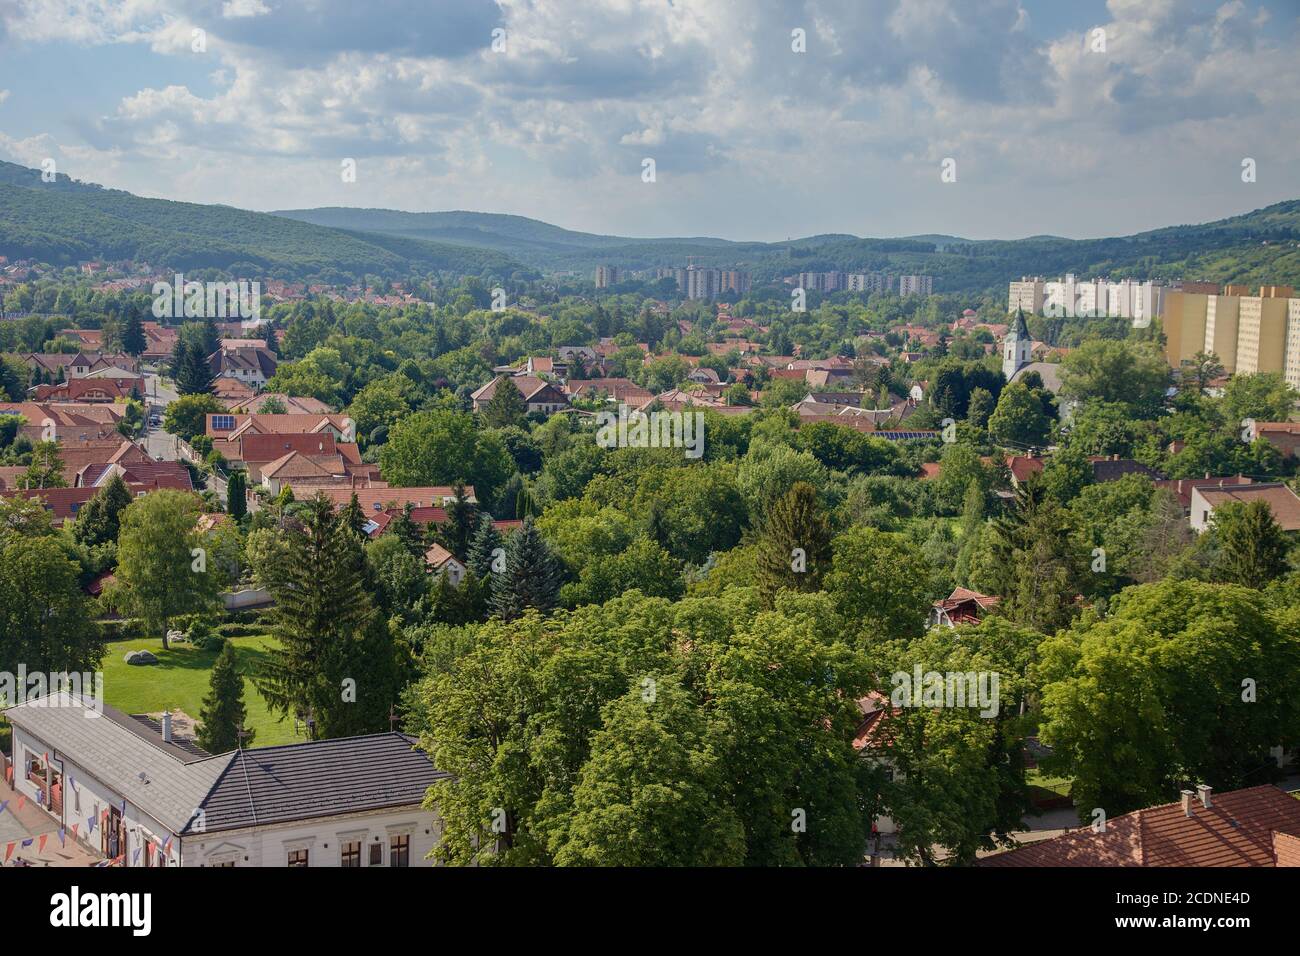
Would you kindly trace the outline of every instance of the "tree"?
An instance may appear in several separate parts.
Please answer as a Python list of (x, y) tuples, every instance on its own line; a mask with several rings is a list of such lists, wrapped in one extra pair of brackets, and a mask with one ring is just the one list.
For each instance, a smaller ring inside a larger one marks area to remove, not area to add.
[(996, 409), (988, 420), (988, 429), (991, 437), (997, 442), (1017, 447), (1038, 446), (1045, 442), (1050, 431), (1051, 422), (1043, 410), (1043, 400), (1041, 391), (1029, 389), (1023, 382), (1015, 381), (1004, 388), (998, 401)]
[(1279, 373), (1260, 373), (1256, 374), (1239, 374), (1232, 376), (1224, 388), (1222, 403), (1223, 412), (1229, 423), (1236, 426), (1246, 419), (1287, 422), (1296, 401), (1300, 399), (1300, 394), (1293, 390)]
[(239, 468), (231, 470), (227, 483), (227, 512), (233, 521), (240, 522), (247, 513), (247, 497), (246, 474), (244, 470)]
[(756, 557), (760, 588), (768, 607), (781, 588), (804, 591), (814, 591), (819, 589), (823, 575), (829, 570), (831, 561), (831, 533), (829, 523), (821, 507), (816, 490), (813, 486), (804, 482), (796, 482), (787, 493), (773, 503), (764, 522)]
[(289, 560), (281, 578), (273, 583), (272, 593), (276, 603), (270, 615), (270, 633), (277, 643), (252, 679), (274, 713), (308, 720), (313, 736), (326, 738), (381, 731), (388, 727), (387, 716), (397, 697), (396, 656), (387, 627), (377, 612), (365, 586), (366, 562), (361, 543), (351, 528), (335, 516), (331, 502), (321, 493), (304, 503), (300, 520), (288, 529)]
[(1083, 401), (1097, 401), (1121, 403), (1128, 406), (1137, 417), (1151, 417), (1162, 404), (1171, 374), (1166, 361), (1153, 345), (1125, 340), (1088, 339), (1068, 354), (1062, 364), (1062, 391), (1067, 397)]
[(1274, 764), (1269, 750), (1280, 741), (1295, 740), (1300, 732), (1300, 703), (1293, 691), (1300, 679), (1300, 644), (1293, 621), (1270, 609), (1262, 593), (1247, 588), (1190, 581), (1167, 581), (1128, 588), (1113, 600), (1107, 618), (1088, 613), (1075, 627), (1045, 642), (1040, 649), (1042, 681), (1040, 738), (1054, 750), (1043, 769), (1072, 778), (1071, 793), (1083, 819), (1090, 819), (1094, 807), (1103, 808), (1109, 817), (1167, 800), (1170, 793), (1203, 781), (1216, 789), (1233, 790), (1262, 780)]
[(477, 529), (478, 521), (478, 508), (467, 498), (464, 483), (457, 482), (453, 487), (453, 501), (446, 507), (446, 520), (438, 529), (440, 540), (458, 559), (464, 560), (468, 553), (471, 541)]
[(63, 464), (57, 440), (38, 441), (33, 448), (30, 463), (21, 480), (23, 487), (30, 489), (59, 488), (66, 487), (66, 482), (63, 476)]
[(643, 534), (634, 539), (623, 551), (613, 554), (596, 554), (582, 566), (577, 581), (565, 584), (560, 591), (561, 602), (567, 606), (605, 602), (634, 589), (646, 595), (674, 599), (680, 597), (684, 590), (681, 562), (669, 555), (659, 544)]
[(141, 355), (147, 346), (147, 341), (143, 329), (143, 324), (139, 315), (133, 311), (126, 317), (122, 338), (122, 350), (128, 354), (135, 356)]
[(1289, 570), (1287, 559), (1288, 548), (1284, 533), (1276, 521), (1268, 504), (1262, 500), (1248, 503), (1230, 502), (1215, 509), (1212, 519), (1212, 532), (1219, 547), (1219, 556), (1213, 569), (1214, 580), (1254, 588), (1262, 588)]
[(661, 681), (651, 702), (636, 687), (607, 706), (573, 794), (573, 812), (563, 839), (555, 849), (555, 864), (585, 866), (737, 866), (744, 861), (745, 843), (740, 820), (724, 798), (726, 779), (706, 718), (680, 687)]
[(224, 404), (214, 396), (209, 394), (190, 394), (181, 396), (166, 407), (164, 418), (164, 428), (167, 432), (176, 436), (187, 442), (192, 441), (196, 436), (206, 434), (206, 415), (226, 411)]
[(982, 429), (986, 426), (997, 405), (992, 394), (988, 389), (977, 387), (971, 391), (968, 405), (967, 420), (973, 427)]
[(492, 571), (492, 566), (498, 550), (502, 548), (502, 540), (491, 515), (484, 513), (479, 516), (478, 525), (468, 554), (468, 567), (478, 579), (487, 579)]
[(238, 669), (234, 644), (227, 640), (214, 662), (210, 678), (209, 694), (203, 699), (196, 739), (198, 745), (211, 754), (221, 754), (251, 744), (255, 732), (246, 729), (246, 710), (244, 700), (244, 681)]
[(93, 547), (109, 542), (116, 542), (119, 534), (121, 514), (134, 500), (129, 489), (119, 474), (114, 474), (79, 511), (72, 529), (73, 536), (81, 543)]
[(176, 376), (177, 391), (182, 395), (211, 394), (215, 377), (206, 354), (192, 348), (185, 351), (184, 362)]
[(931, 571), (923, 556), (900, 535), (860, 526), (848, 529), (833, 540), (832, 568), (825, 580), (825, 588), (834, 599), (838, 612), (854, 627), (861, 642), (917, 637), (923, 633), (930, 606), (928, 587)]
[(433, 410), (409, 415), (393, 426), (387, 442), (380, 451), (380, 465), (387, 480), (395, 486), (449, 485), (459, 480), (472, 485), (477, 499), (486, 505), (495, 502), (497, 492), (516, 469), (500, 437), (478, 429), (472, 416), (465, 413), (443, 410)]
[(522, 393), (510, 376), (501, 376), (497, 380), (493, 395), (481, 413), (482, 419), (487, 426), (497, 428), (522, 425), (526, 420), (527, 408)]
[(512, 534), (507, 544), (505, 558), (505, 570), (492, 576), (491, 606), (493, 611), (505, 620), (511, 620), (521, 615), (526, 608), (534, 608), (545, 612), (555, 606), (561, 584), (562, 567), (558, 559), (536, 529), (531, 519), (525, 519), (524, 524)]
[[(24, 664), (29, 673), (94, 671), (100, 668), (105, 648), (101, 632), (92, 621), (87, 599), (79, 584), (80, 566), (71, 561), (45, 518), (45, 524), (0, 522), (0, 658), (10, 670)], [(48, 513), (37, 503), (32, 503), (43, 515)]]
[(109, 602), (126, 615), (139, 618), (149, 632), (161, 635), (164, 649), (169, 647), (167, 634), (171, 620), (182, 615), (211, 613), (220, 607), (221, 581), (214, 562), (209, 562), (205, 541), (196, 526), (202, 508), (196, 495), (175, 490), (165, 489), (150, 493), (132, 502), (121, 514), (116, 583), (109, 590)]

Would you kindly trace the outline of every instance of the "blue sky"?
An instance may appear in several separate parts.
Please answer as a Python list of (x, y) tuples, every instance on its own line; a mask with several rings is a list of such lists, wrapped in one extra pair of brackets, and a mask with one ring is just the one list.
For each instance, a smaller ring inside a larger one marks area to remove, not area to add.
[[(1300, 67), (1295, 56), (1299, 0), (547, 0), (113, 0), (11, 0), (0, 6), (0, 158), (33, 166), (53, 157), (62, 173), (149, 196), (266, 209), (327, 205), (479, 210), (532, 216), (571, 228), (628, 235), (710, 235), (767, 240), (828, 232), (886, 236), (938, 232), (977, 237), (1114, 235), (1225, 216), (1300, 196)], [(339, 165), (347, 157), (357, 162), (356, 182), (343, 182)], [(1257, 182), (1242, 183), (1239, 165), (1255, 158)], [(941, 162), (955, 159), (957, 182), (940, 182)], [(641, 181), (645, 158), (656, 163), (656, 182)], [(805, 31), (805, 53), (790, 49), (795, 28)], [(1095, 29), (1105, 30), (1105, 51), (1088, 48)], [(497, 29), (505, 31), (505, 50), (491, 49)]]

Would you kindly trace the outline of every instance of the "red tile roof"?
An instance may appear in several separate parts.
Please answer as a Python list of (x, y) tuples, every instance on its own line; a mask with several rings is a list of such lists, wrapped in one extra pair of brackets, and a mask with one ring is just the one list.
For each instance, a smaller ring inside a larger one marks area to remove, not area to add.
[(1211, 807), (1204, 807), (1197, 796), (1192, 796), (1190, 817), (1183, 809), (1180, 801), (1144, 809), (1109, 820), (1103, 833), (1094, 832), (1091, 827), (980, 859), (977, 866), (1024, 866), (1209, 867), (1278, 866), (1279, 846), (1289, 859), (1290, 839), (1300, 837), (1300, 801), (1274, 786), (1265, 785), (1210, 796)]

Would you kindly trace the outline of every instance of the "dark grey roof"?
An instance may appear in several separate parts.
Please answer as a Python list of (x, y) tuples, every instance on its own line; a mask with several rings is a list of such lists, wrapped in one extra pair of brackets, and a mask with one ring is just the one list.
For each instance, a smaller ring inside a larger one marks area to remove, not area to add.
[(1018, 308), (1016, 314), (1012, 330), (1019, 338), (1027, 340), (1032, 338), (1027, 326), (1022, 308)]
[(205, 831), (225, 830), (420, 803), (433, 783), (450, 775), (436, 769), (427, 753), (414, 749), (415, 738), (396, 733), (379, 734), (237, 751), (230, 755), (230, 762), (202, 803)]
[(1104, 459), (1092, 461), (1094, 482), (1101, 483), (1117, 480), (1127, 474), (1137, 474), (1154, 479), (1163, 479), (1164, 476), (1142, 463), (1132, 459)]
[(157, 740), (158, 745), (166, 749), (170, 747), (180, 751), (195, 759), (204, 759), (213, 755), (201, 748), (192, 738), (174, 735), (169, 746), (162, 739), (161, 721), (145, 714), (134, 714), (129, 716), (150, 735)]

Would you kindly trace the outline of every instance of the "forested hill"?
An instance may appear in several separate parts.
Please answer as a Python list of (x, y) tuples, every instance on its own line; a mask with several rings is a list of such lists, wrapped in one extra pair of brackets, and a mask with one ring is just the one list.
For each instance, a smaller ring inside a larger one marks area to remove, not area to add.
[(802, 271), (876, 271), (934, 274), (936, 291), (1004, 290), (1007, 280), (1025, 274), (1064, 274), (1178, 278), (1300, 285), (1300, 201), (1287, 201), (1236, 217), (1202, 224), (1174, 226), (1122, 237), (1082, 240), (1043, 236), (1012, 240), (968, 240), (946, 235), (922, 235), (899, 239), (872, 239), (834, 233), (775, 243), (739, 242), (703, 237), (643, 239), (576, 232), (524, 217), (467, 212), (414, 213), (379, 209), (327, 208), (283, 211), (275, 214), (316, 224), (455, 243), (503, 252), (540, 269), (589, 271), (602, 263), (633, 269), (681, 266), (691, 257), (700, 265), (749, 268), (760, 281)]
[(384, 234), (347, 231), (229, 207), (148, 199), (59, 176), (55, 182), (43, 183), (39, 171), (0, 161), (0, 254), (12, 259), (29, 258), (59, 266), (90, 260), (147, 262), (159, 268), (186, 271), (216, 269), (238, 275), (337, 282), (361, 281), (367, 274), (399, 279), (412, 274), (440, 273), (509, 276), (529, 269), (500, 251)]
[(602, 262), (631, 270), (684, 266), (689, 258), (701, 265), (751, 270), (758, 285), (800, 271), (874, 271), (935, 276), (935, 292), (1005, 292), (1007, 281), (1023, 274), (1202, 279), (1207, 281), (1300, 285), (1300, 200), (1288, 201), (1216, 222), (1174, 226), (1121, 237), (1081, 240), (1044, 236), (1010, 240), (967, 240), (941, 234), (887, 239), (828, 234), (772, 243), (732, 241), (708, 237), (636, 238), (585, 233), (518, 216), (460, 211), (423, 213), (334, 207), (259, 214), (230, 207), (148, 199), (59, 176), (54, 183), (42, 183), (39, 171), (0, 161), (0, 256), (35, 259), (60, 266), (93, 259), (146, 261), (159, 268), (194, 271), (210, 268), (243, 275), (351, 283), (371, 274), (391, 278), (432, 273), (520, 278), (546, 271), (589, 272)]

